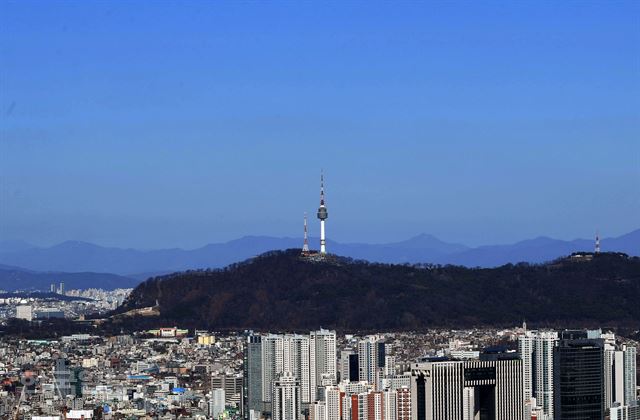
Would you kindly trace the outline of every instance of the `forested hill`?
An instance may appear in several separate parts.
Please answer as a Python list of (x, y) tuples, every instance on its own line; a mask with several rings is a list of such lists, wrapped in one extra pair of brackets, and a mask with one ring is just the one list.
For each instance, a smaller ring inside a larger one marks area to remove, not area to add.
[(544, 265), (512, 264), (490, 269), (474, 269), (456, 266), (420, 266), (377, 264), (336, 257), (324, 262), (314, 262), (300, 257), (298, 249), (268, 253), (250, 260), (216, 271), (191, 271), (151, 279), (139, 285), (117, 312), (154, 305), (158, 301), (161, 315), (157, 322), (210, 328), (301, 329), (324, 327), (352, 330), (381, 330), (513, 324), (526, 320), (534, 324), (626, 326), (640, 323), (640, 259), (622, 254), (599, 253), (590, 261), (577, 261), (568, 257)]

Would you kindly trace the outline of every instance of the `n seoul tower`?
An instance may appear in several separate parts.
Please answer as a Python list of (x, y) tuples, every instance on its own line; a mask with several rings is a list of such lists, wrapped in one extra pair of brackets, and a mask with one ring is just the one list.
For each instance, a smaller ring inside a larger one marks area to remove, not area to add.
[(321, 178), (320, 201), (320, 206), (317, 213), (317, 217), (320, 221), (320, 254), (326, 254), (325, 229), (325, 221), (328, 217), (327, 209), (325, 206), (324, 191), (323, 174), (321, 171)]

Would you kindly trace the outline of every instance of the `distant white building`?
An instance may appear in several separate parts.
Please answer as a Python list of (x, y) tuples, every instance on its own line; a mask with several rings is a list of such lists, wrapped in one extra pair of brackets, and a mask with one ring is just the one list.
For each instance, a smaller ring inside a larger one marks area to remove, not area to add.
[(212, 418), (216, 419), (224, 412), (225, 408), (225, 390), (220, 388), (212, 390), (212, 398), (209, 404), (209, 414)]
[(29, 305), (20, 305), (16, 307), (16, 317), (17, 319), (21, 319), (29, 321), (32, 321), (33, 317), (33, 307)]

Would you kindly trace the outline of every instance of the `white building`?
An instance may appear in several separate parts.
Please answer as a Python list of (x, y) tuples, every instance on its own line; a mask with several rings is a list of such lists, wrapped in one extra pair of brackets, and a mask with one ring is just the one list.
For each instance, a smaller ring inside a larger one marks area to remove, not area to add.
[(604, 356), (604, 367), (605, 409), (616, 406), (633, 406), (636, 402), (636, 348), (631, 346), (624, 345), (619, 347), (608, 341), (605, 345)]
[(554, 331), (528, 331), (523, 335), (518, 338), (518, 351), (523, 363), (523, 396), (525, 402), (530, 401), (533, 397), (544, 414), (553, 417), (554, 407), (553, 358), (553, 350), (558, 340), (558, 334)]
[(339, 388), (334, 386), (325, 388), (325, 394), (324, 398), (326, 406), (326, 420), (341, 420), (340, 404), (341, 392)]
[(20, 305), (16, 307), (16, 317), (17, 319), (21, 319), (29, 321), (33, 321), (33, 307), (29, 305)]
[(212, 390), (212, 396), (211, 400), (209, 404), (209, 415), (216, 419), (224, 412), (225, 408), (225, 390), (220, 388)]
[(385, 390), (383, 393), (383, 400), (384, 420), (398, 420), (398, 394), (396, 390)]
[(384, 342), (377, 336), (369, 336), (358, 342), (358, 355), (359, 381), (365, 381), (373, 385), (378, 389), (381, 387), (380, 381), (382, 376), (384, 366), (383, 366), (385, 358)]
[(291, 374), (299, 380), (301, 399), (302, 404), (311, 402), (310, 384), (309, 337), (295, 334), (279, 335), (270, 334), (262, 338), (262, 387), (263, 401), (268, 404), (272, 402), (273, 382), (286, 372)]
[(309, 420), (326, 420), (326, 403), (323, 401), (316, 401), (309, 405)]
[(637, 381), (636, 372), (637, 348), (632, 346), (623, 346), (624, 372), (624, 404), (631, 406), (636, 406), (637, 402), (636, 398), (637, 394)]
[(272, 391), (273, 398), (272, 407), (272, 420), (299, 420), (301, 417), (301, 390), (300, 383), (297, 379), (291, 372), (284, 371), (277, 380), (273, 382)]
[(473, 420), (483, 411), (494, 412), (494, 420), (524, 420), (522, 360), (480, 360), (478, 361), (443, 361), (419, 363), (412, 365), (411, 398), (412, 419), (423, 420), (445, 419), (450, 420)]
[(322, 382), (328, 378), (333, 378), (331, 385), (335, 384), (337, 379), (336, 331), (321, 330), (311, 332), (309, 338), (309, 383), (310, 401), (315, 401), (318, 396), (318, 392), (322, 392)]

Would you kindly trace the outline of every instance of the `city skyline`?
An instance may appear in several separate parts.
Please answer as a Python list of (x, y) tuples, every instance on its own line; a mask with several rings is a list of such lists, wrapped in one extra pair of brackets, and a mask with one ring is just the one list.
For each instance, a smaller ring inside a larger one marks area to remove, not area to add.
[(639, 167), (637, 134), (640, 91), (633, 60), (639, 53), (638, 3), (499, 3), (375, 4), (364, 10), (351, 3), (332, 8), (315, 4), (273, 5), (222, 4), (180, 9), (174, 2), (141, 9), (110, 3), (61, 4), (3, 3), (0, 17), (6, 42), (2, 48), (3, 73), (0, 121), (1, 237), (48, 245), (71, 239), (134, 248), (191, 248), (248, 235), (298, 236), (300, 213), (314, 214), (318, 169), (325, 168), (332, 211), (331, 238), (344, 242), (393, 242), (425, 232), (447, 240), (472, 245), (507, 243), (539, 235), (567, 238), (620, 235), (637, 228)]
[(82, 1), (0, 0), (0, 418), (15, 420), (640, 420), (640, 0), (518, 1), (486, 0), (330, 2), (161, 0)]

